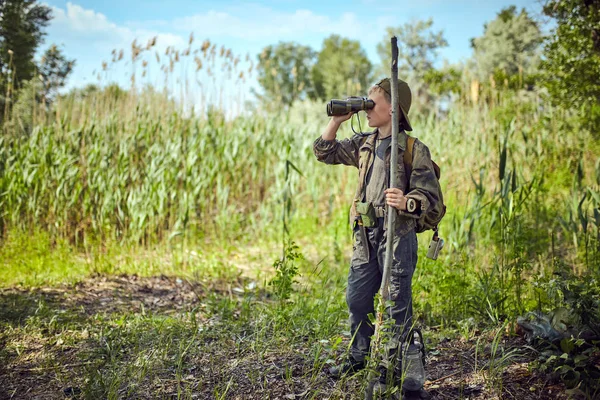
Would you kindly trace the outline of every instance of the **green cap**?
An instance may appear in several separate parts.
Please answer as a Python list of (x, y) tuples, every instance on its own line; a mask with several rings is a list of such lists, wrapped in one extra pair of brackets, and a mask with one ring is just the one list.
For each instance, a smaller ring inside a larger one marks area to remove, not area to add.
[[(412, 94), (407, 82), (406, 82), (398, 78), (398, 86), (399, 100), (400, 108), (406, 122), (405, 130), (412, 131), (412, 127), (409, 120), (408, 113), (410, 109), (412, 98)], [(374, 84), (384, 90), (391, 98), (391, 83), (390, 78), (385, 78)]]

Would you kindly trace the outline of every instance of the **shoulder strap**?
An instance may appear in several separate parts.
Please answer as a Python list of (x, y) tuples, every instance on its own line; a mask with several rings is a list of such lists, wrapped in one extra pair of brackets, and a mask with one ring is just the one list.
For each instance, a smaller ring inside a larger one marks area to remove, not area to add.
[(374, 134), (367, 138), (364, 145), (368, 147), (369, 151), (365, 152), (361, 152), (359, 156), (359, 186), (358, 186), (355, 198), (359, 198), (364, 188), (365, 183), (365, 179), (372, 154), (374, 151), (374, 147), (378, 134)]
[(405, 166), (405, 171), (407, 182), (407, 188), (410, 188), (410, 177), (412, 172), (413, 150), (415, 142), (415, 138), (407, 135), (407, 143), (406, 148), (403, 155), (403, 162)]
[(362, 196), (365, 186), (365, 179), (376, 139), (377, 135), (371, 135), (365, 141), (364, 145), (368, 146), (369, 150), (367, 151), (361, 151), (359, 155), (359, 182), (351, 208), (351, 217), (355, 217), (357, 215), (356, 210), (356, 202), (362, 201)]
[(415, 137), (407, 136), (407, 142), (406, 149), (404, 153), (403, 158), (404, 164), (412, 168), (413, 150), (415, 141)]
[[(407, 135), (407, 144), (406, 149), (403, 156), (403, 162), (407, 168), (405, 169), (407, 173), (407, 179), (409, 182), (410, 174), (412, 171), (413, 151), (416, 138)], [(441, 171), (438, 165), (432, 160), (435, 176), (439, 180), (441, 175)]]

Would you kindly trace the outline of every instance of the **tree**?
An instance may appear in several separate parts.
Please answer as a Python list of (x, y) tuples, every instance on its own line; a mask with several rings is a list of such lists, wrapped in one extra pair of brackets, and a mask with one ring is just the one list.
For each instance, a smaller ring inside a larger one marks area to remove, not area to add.
[[(43, 28), (47, 26), (51, 18), (51, 10), (48, 6), (39, 4), (34, 0), (0, 0), (0, 109), (7, 111), (6, 105), (7, 101), (6, 96), (13, 97), (16, 89), (22, 86), (22, 82), (31, 80), (35, 73), (34, 55), (37, 48), (42, 41), (45, 34)], [(5, 114), (0, 113), (0, 121)]]
[(296, 100), (301, 99), (311, 94), (312, 86), (310, 75), (312, 66), (314, 64), (315, 52), (309, 47), (290, 42), (281, 42), (274, 46), (270, 45), (264, 48), (258, 58), (257, 73), (258, 71), (258, 81), (264, 91), (264, 95), (258, 95), (264, 100), (273, 100), (280, 101), (286, 105), (290, 105)]
[(600, 124), (600, 7), (599, 1), (587, 0), (550, 0), (545, 5), (543, 10), (545, 14), (556, 19), (556, 26), (544, 49), (545, 60), (542, 64), (545, 85), (556, 104), (578, 108), (585, 119), (597, 129)]
[(22, 81), (21, 86), (16, 95), (14, 103), (11, 110), (11, 118), (5, 124), (11, 131), (15, 132), (20, 131), (27, 135), (30, 134), (36, 122), (44, 119), (39, 118), (44, 114), (44, 110), (40, 106), (42, 99), (40, 95), (43, 91), (42, 82), (38, 79), (34, 78), (28, 81)]
[[(35, 70), (34, 55), (45, 34), (43, 28), (47, 26), (52, 16), (51, 10), (48, 6), (40, 4), (34, 0), (5, 0), (0, 2), (0, 74), (5, 74), (10, 67), (17, 83), (25, 80), (29, 80), (33, 77)], [(10, 59), (9, 50), (12, 51), (12, 65), (9, 66)]]
[(377, 52), (382, 60), (378, 70), (378, 76), (390, 76), (391, 56), (390, 38), (395, 35), (398, 40), (398, 77), (409, 82), (413, 96), (413, 104), (411, 108), (415, 112), (431, 111), (429, 107), (425, 110), (423, 106), (433, 101), (428, 85), (429, 79), (434, 67), (439, 49), (448, 45), (441, 30), (437, 32), (432, 31), (433, 20), (416, 20), (395, 28), (391, 27), (386, 28), (386, 34), (384, 38), (377, 46)]
[(386, 27), (386, 34), (383, 40), (377, 46), (377, 52), (381, 60), (381, 64), (377, 71), (378, 75), (385, 76), (390, 76), (391, 56), (390, 38), (395, 35), (398, 39), (398, 51), (399, 49), (398, 61), (399, 77), (405, 80), (410, 80), (414, 82), (421, 82), (428, 71), (434, 68), (434, 64), (437, 58), (437, 53), (440, 48), (448, 46), (447, 42), (443, 36), (443, 31), (433, 32), (431, 28), (433, 24), (433, 20), (431, 18), (425, 21), (421, 20), (414, 21), (395, 28), (391, 27)]
[(426, 72), (423, 77), (424, 81), (432, 94), (442, 97), (449, 97), (461, 95), (463, 90), (462, 85), (462, 68), (459, 66), (451, 65), (447, 65), (440, 69), (431, 69)]
[(315, 89), (315, 98), (323, 100), (335, 98), (360, 95), (364, 93), (368, 87), (372, 65), (358, 41), (348, 39), (334, 34), (325, 39), (321, 50), (318, 55), (317, 61), (313, 68), (312, 77)]
[(72, 71), (75, 61), (76, 60), (68, 60), (57, 46), (54, 44), (48, 48), (40, 60), (39, 71), (42, 78), (44, 91), (44, 96), (48, 102), (54, 98), (60, 88), (64, 87), (67, 77)]
[(540, 58), (540, 47), (543, 37), (536, 21), (530, 18), (525, 8), (518, 14), (514, 5), (501, 10), (493, 21), (484, 25), (484, 34), (477, 38), (472, 39), (471, 44), (474, 51), (473, 57), (475, 62), (478, 76), (480, 80), (486, 80), (497, 72), (501, 72), (503, 76), (509, 77), (526, 74), (531, 75), (537, 70)]

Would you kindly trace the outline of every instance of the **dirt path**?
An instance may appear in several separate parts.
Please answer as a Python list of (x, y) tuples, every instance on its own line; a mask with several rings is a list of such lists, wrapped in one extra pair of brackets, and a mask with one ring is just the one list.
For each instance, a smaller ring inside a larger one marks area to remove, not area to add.
[[(100, 368), (96, 357), (106, 335), (103, 329), (103, 316), (146, 313), (158, 316), (189, 319), (192, 311), (202, 331), (220, 323), (202, 315), (206, 297), (216, 295), (233, 301), (241, 295), (246, 282), (189, 282), (179, 278), (162, 276), (146, 278), (134, 276), (94, 277), (72, 286), (30, 289), (5, 289), (0, 291), (0, 371), (0, 399), (52, 399), (92, 397), (84, 390), (96, 376), (90, 368)], [(202, 351), (186, 353), (186, 361), (181, 374), (173, 374), (174, 365), (167, 365), (148, 383), (148, 387), (137, 389), (131, 397), (120, 387), (116, 398), (177, 398), (177, 393), (184, 398), (205, 399), (215, 398), (218, 392), (228, 399), (256, 399), (361, 398), (361, 375), (340, 382), (332, 380), (324, 371), (327, 364), (318, 363), (311, 348), (314, 344), (296, 340), (282, 346), (254, 352), (248, 349), (260, 347), (260, 343), (249, 347), (242, 343), (232, 344), (230, 339), (214, 334), (213, 343), (208, 343), (210, 336), (202, 336)], [(467, 340), (442, 338), (435, 346), (429, 346), (427, 360), (428, 381), (425, 387), (433, 399), (566, 399), (565, 387), (531, 369), (532, 354), (521, 350), (525, 344), (520, 337), (504, 337), (497, 347), (491, 346), (493, 335), (480, 334)], [(253, 340), (252, 331), (238, 340)], [(236, 318), (237, 310), (233, 309), (231, 318)], [(187, 388), (182, 396), (181, 387)]]

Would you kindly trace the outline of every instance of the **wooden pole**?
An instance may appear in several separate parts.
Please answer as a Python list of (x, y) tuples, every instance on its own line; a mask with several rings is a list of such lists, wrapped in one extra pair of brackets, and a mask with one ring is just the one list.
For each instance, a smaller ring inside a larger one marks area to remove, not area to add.
[[(386, 249), (384, 268), (380, 289), (380, 303), (377, 314), (372, 350), (372, 355), (371, 359), (377, 360), (376, 355), (380, 348), (382, 331), (384, 316), (386, 309), (386, 304), (389, 299), (389, 288), (390, 274), (393, 261), (393, 249), (396, 215), (396, 211), (394, 207), (388, 205), (386, 210), (387, 218), (387, 226)], [(398, 82), (398, 65), (397, 67), (398, 54), (397, 37), (393, 36), (391, 40), (392, 57), (391, 68), (392, 121), (391, 146), (390, 175), (390, 188), (394, 188), (398, 186), (397, 172), (398, 156), (397, 148), (399, 128), (399, 105)], [(373, 370), (370, 370), (367, 377), (368, 383), (365, 395), (365, 400), (371, 400), (373, 397)]]
[[(391, 67), (391, 86), (392, 108), (392, 129), (390, 171), (390, 188), (397, 188), (398, 184), (397, 170), (398, 160), (398, 153), (397, 149), (399, 128), (399, 104), (398, 81), (398, 68), (397, 64), (398, 58), (398, 52), (397, 39), (395, 36), (391, 38), (392, 60)], [(389, 297), (389, 287), (390, 275), (393, 259), (393, 248), (396, 217), (397, 213), (395, 208), (389, 205), (387, 207), (387, 227), (386, 250), (384, 268), (380, 289), (381, 296), (383, 301), (387, 301)]]

